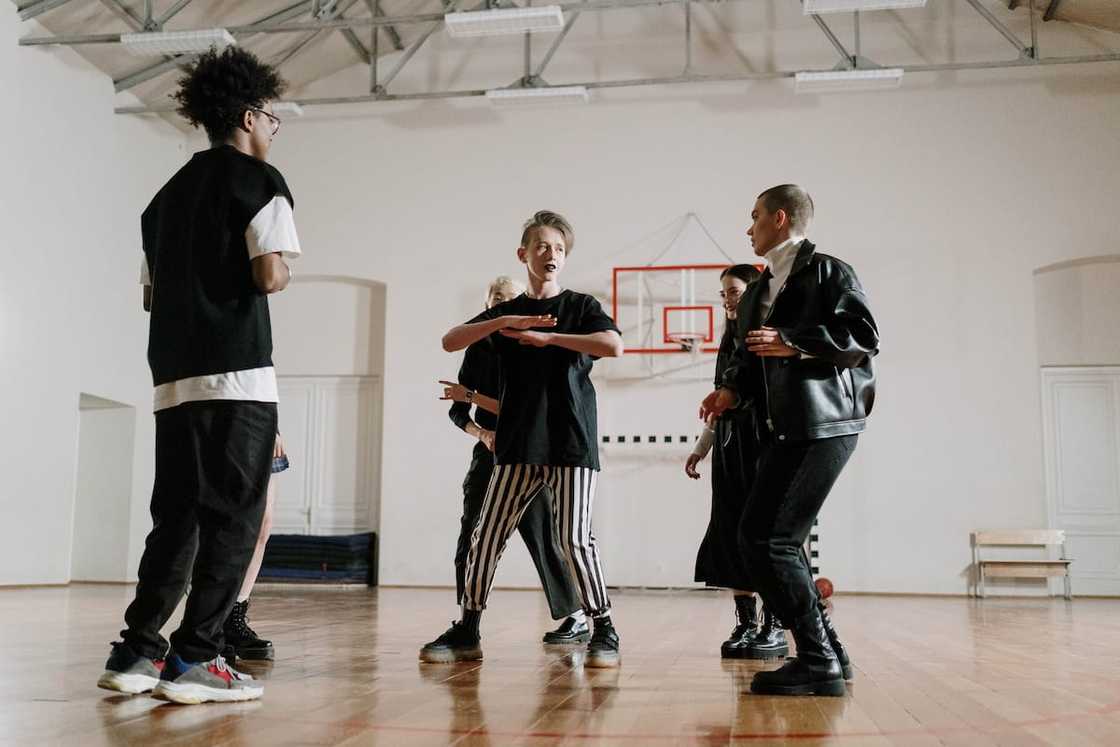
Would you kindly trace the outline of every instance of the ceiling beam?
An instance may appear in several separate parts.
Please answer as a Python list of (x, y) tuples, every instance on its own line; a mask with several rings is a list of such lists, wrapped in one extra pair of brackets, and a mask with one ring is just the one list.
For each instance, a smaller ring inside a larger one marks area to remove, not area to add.
[[(185, 65), (200, 55), (196, 53), (192, 53), (167, 58), (162, 62), (142, 68), (114, 81), (114, 90), (120, 92), (128, 89), (159, 76), (180, 65)], [(301, 1), (261, 18), (261, 22), (273, 22), (289, 20), (307, 12), (308, 4), (306, 0)]]
[(853, 68), (856, 64), (856, 59), (844, 46), (822, 18), (815, 14), (811, 14), (811, 18), (821, 30), (838, 52), (843, 60), (846, 67)]
[(192, 0), (179, 0), (160, 16), (155, 22), (158, 27), (162, 29), (165, 24), (192, 2)]
[[(397, 16), (323, 20), (295, 23), (286, 23), (278, 21), (256, 22), (239, 26), (226, 26), (227, 30), (235, 36), (247, 34), (308, 32), (322, 30), (335, 30), (343, 28), (362, 29), (374, 26), (382, 27), (443, 21), (446, 12), (431, 13)], [(571, 2), (558, 4), (565, 13), (573, 12), (604, 11), (623, 8), (639, 8), (683, 4), (686, 0), (589, 0), (585, 2)], [(92, 34), (88, 35), (67, 35), (20, 38), (19, 44), (25, 46), (59, 44), (73, 45), (80, 44), (99, 44), (119, 42), (120, 34)], [(744, 2), (748, 0), (687, 0), (691, 2), (717, 3)], [(100, 0), (107, 5), (115, 0)]]
[(572, 28), (580, 15), (580, 11), (577, 10), (570, 13), (564, 27), (554, 40), (552, 44), (532, 74), (532, 78), (540, 78), (561, 44)]
[[(399, 51), (403, 51), (404, 47), (401, 37), (394, 25), (388, 25), (383, 28), (389, 36), (395, 50)], [(376, 18), (384, 16), (376, 0), (366, 0), (372, 18)], [(373, 29), (378, 29), (374, 25)]]
[(983, 5), (977, 0), (966, 0), (969, 4), (1019, 51), (1021, 56), (1026, 57), (1030, 57), (1030, 51), (1027, 46)]
[[(783, 70), (757, 73), (745, 72), (700, 75), (696, 74), (657, 78), (644, 78), (609, 81), (595, 81), (563, 83), (562, 86), (583, 86), (589, 89), (605, 89), (660, 85), (712, 83), (794, 78), (798, 72), (825, 72), (829, 71)], [(952, 71), (1013, 68), (1049, 65), (1083, 64), (1120, 62), (1120, 52), (1103, 54), (1042, 58), (1032, 60), (1026, 58), (955, 63), (940, 63), (921, 65), (886, 65), (886, 67), (901, 67), (907, 74)], [(480, 97), (486, 95), (486, 89), (460, 90), (395, 94), (373, 93), (364, 95), (295, 99), (294, 102), (306, 107), (394, 101), (409, 101)], [(165, 105), (156, 107), (124, 106), (114, 109), (117, 114), (145, 114), (171, 112), (174, 106)]]
[(71, 0), (38, 0), (40, 1), (26, 4), (18, 8), (18, 13), (21, 20), (26, 21), (37, 17), (42, 14), (68, 3)]

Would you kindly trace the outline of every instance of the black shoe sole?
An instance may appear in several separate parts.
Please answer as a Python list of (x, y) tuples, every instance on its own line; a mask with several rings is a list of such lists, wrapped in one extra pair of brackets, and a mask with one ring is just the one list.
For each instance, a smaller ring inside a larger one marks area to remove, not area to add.
[(840, 679), (808, 683), (799, 685), (783, 685), (752, 682), (750, 689), (752, 693), (763, 695), (801, 696), (817, 696), (838, 697), (843, 696), (847, 693), (844, 681)]
[(550, 633), (545, 634), (543, 638), (543, 643), (550, 645), (560, 645), (579, 644), (588, 642), (591, 637), (590, 631), (573, 636), (555, 636)]
[(783, 659), (789, 656), (789, 646), (776, 649), (758, 649), (746, 648), (741, 658), (751, 660), (766, 660)]
[(236, 657), (241, 660), (248, 661), (273, 661), (275, 656), (274, 648), (270, 646), (262, 648), (240, 648), (236, 649)]
[(466, 648), (454, 649), (422, 649), (419, 653), (419, 660), (428, 663), (454, 663), (466, 661), (480, 661), (483, 657), (481, 647), (467, 649)]

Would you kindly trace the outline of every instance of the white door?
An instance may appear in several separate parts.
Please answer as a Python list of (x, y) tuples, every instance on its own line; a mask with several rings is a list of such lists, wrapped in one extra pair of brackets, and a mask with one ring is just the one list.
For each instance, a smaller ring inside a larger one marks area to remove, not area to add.
[(1047, 501), (1052, 528), (1066, 530), (1068, 553), (1072, 559), (1073, 594), (1078, 595), (1120, 595), (1120, 367), (1042, 368), (1043, 415)]
[(278, 380), (280, 395), (279, 417), (280, 431), (293, 468), (278, 476), (273, 533), (337, 535), (378, 530), (379, 521), (381, 377), (279, 376)]

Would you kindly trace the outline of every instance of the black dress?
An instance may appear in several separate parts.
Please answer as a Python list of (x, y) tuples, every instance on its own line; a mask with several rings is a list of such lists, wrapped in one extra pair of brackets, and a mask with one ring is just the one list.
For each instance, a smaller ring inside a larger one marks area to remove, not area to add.
[[(753, 410), (742, 412), (727, 412), (716, 421), (711, 457), (712, 500), (710, 522), (697, 554), (695, 580), (714, 587), (747, 590), (753, 589), (744, 556), (739, 547), (739, 525), (755, 475), (758, 449)], [(737, 341), (734, 321), (728, 320), (728, 326), (721, 341), (716, 363), (715, 386), (719, 387), (724, 369), (730, 361)]]

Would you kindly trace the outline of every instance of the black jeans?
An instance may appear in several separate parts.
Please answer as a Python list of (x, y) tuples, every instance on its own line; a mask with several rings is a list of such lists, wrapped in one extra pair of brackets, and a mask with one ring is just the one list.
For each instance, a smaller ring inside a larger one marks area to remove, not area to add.
[[(546, 487), (532, 500), (518, 525), (518, 529), (538, 573), (553, 619), (560, 619), (582, 608), (582, 603), (574, 585), (570, 568), (555, 536), (552, 512), (552, 495)], [(464, 592), (465, 575), (472, 534), (480, 516), (493, 468), (493, 455), (480, 443), (473, 451), (471, 464), (463, 484), (463, 513), (454, 561), (456, 573), (457, 603), (461, 603)]]
[(186, 661), (197, 662), (213, 659), (223, 647), (223, 623), (235, 602), (256, 543), (262, 521), (277, 427), (277, 407), (271, 403), (218, 400), (188, 403), (156, 412), (156, 465), (151, 507), (153, 523), (140, 564), (135, 599), (125, 612), (126, 629), (120, 635), (137, 653), (152, 658), (162, 658), (169, 644), (159, 633), (179, 602), (188, 581), (192, 584), (182, 623), (171, 636), (171, 649)]
[(816, 609), (818, 594), (803, 547), (824, 501), (855, 448), (859, 436), (849, 435), (832, 438), (788, 444), (765, 444), (761, 451), (755, 481), (750, 493), (740, 526), (740, 543), (757, 588), (766, 604), (787, 625)]

